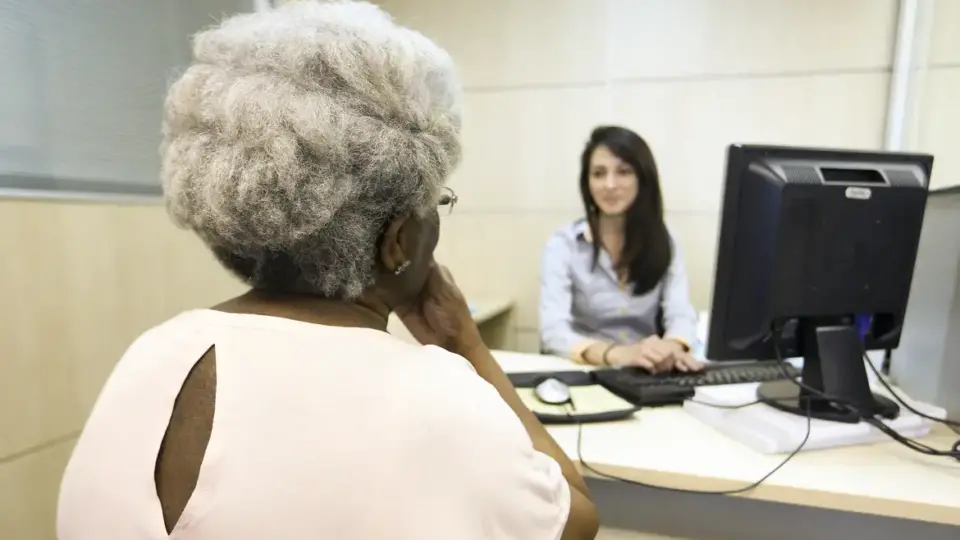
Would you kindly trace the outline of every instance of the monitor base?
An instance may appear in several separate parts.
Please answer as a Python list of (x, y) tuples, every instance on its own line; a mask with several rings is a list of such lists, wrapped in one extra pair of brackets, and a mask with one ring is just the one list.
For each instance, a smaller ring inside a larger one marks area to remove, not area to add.
[[(800, 387), (789, 381), (775, 381), (760, 384), (757, 390), (758, 401), (781, 411), (797, 415), (805, 418), (809, 413), (812, 418), (837, 422), (852, 423), (859, 423), (864, 416), (858, 412), (834, 406), (824, 399), (806, 394)], [(880, 394), (871, 393), (876, 406), (871, 410), (876, 415), (886, 419), (894, 419), (900, 414), (900, 407), (896, 402)]]
[[(827, 421), (816, 419), (810, 420), (808, 437), (808, 421), (805, 413), (800, 415), (785, 412), (763, 404), (756, 404), (758, 384), (751, 384), (697, 387), (695, 399), (684, 402), (683, 409), (691, 416), (730, 438), (763, 454), (780, 454), (794, 452), (806, 438), (803, 450), (822, 449), (891, 441), (889, 437), (865, 422), (853, 423)], [(904, 409), (895, 420), (886, 421), (887, 425), (905, 437), (922, 438), (929, 433), (933, 422)], [(941, 408), (908, 399), (912, 406), (925, 413), (938, 418), (945, 417), (946, 412)]]

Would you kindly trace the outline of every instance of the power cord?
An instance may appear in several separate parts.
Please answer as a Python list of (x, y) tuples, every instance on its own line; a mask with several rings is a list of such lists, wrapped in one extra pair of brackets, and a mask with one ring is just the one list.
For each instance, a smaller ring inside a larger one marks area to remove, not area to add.
[[(902, 435), (878, 418), (874, 417), (865, 420), (870, 424), (899, 443), (921, 454), (940, 457), (949, 457), (960, 461), (960, 438), (955, 442), (949, 451), (940, 450)], [(934, 417), (918, 410), (907, 402), (901, 395), (894, 390), (870, 359), (864, 352), (863, 359), (882, 385), (899, 404), (917, 416), (954, 428), (960, 427), (960, 422)]]
[(875, 417), (871, 417), (864, 420), (865, 421), (905, 447), (922, 454), (937, 457), (948, 457), (960, 461), (960, 439), (955, 443), (949, 451), (936, 449), (930, 446), (913, 439), (904, 436), (886, 424), (881, 420)]
[(754, 401), (746, 403), (735, 405), (727, 405), (705, 402), (690, 398), (689, 398), (684, 401), (718, 409), (733, 410), (737, 410), (741, 409), (762, 403), (761, 401)]
[(912, 406), (899, 394), (895, 391), (889, 383), (885, 380), (885, 376), (878, 370), (870, 359), (868, 355), (864, 353), (863, 357), (867, 365), (876, 376), (878, 380), (881, 384), (891, 395), (898, 402), (905, 408), (920, 417), (952, 427), (960, 428), (960, 422), (935, 417), (922, 412)]
[[(582, 468), (602, 478), (656, 490), (678, 493), (708, 495), (729, 496), (748, 492), (757, 488), (794, 458), (804, 447), (808, 441), (811, 433), (811, 411), (808, 406), (806, 418), (807, 423), (805, 436), (798, 446), (782, 461), (760, 479), (744, 487), (734, 489), (713, 491), (703, 490), (694, 490), (657, 485), (620, 477), (599, 471), (584, 460), (582, 450), (583, 425), (581, 421), (574, 420), (577, 425), (577, 458)], [(741, 405), (732, 406), (716, 405), (704, 402), (696, 402), (706, 406), (725, 409), (738, 409), (756, 404), (760, 402), (753, 402)], [(573, 420), (572, 412), (576, 411), (572, 398), (568, 401), (569, 409), (567, 415)]]
[[(895, 441), (919, 453), (932, 456), (953, 458), (960, 461), (960, 440), (956, 441), (949, 450), (940, 450), (902, 435), (885, 423), (882, 419), (875, 415), (870, 416), (860, 415), (862, 419)], [(921, 417), (953, 427), (960, 426), (960, 423), (930, 416), (915, 409), (891, 387), (870, 360), (865, 351), (862, 354), (865, 361), (872, 371), (876, 374), (879, 381), (895, 400), (908, 410)], [(859, 414), (859, 410), (848, 402), (811, 387), (791, 377), (787, 377), (788, 380), (809, 394), (828, 401), (851, 412)], [(783, 358), (778, 344), (774, 342), (774, 349), (778, 362), (785, 367), (786, 362)], [(808, 427), (810, 410), (808, 400)]]
[(784, 375), (784, 379), (807, 393), (824, 400), (835, 406), (845, 409), (849, 412), (859, 414), (859, 410), (851, 403), (839, 397), (832, 396), (821, 390), (817, 389), (805, 384), (789, 374), (786, 369), (789, 364), (783, 357), (778, 343), (775, 342), (773, 347), (777, 362), (781, 367), (781, 371)]

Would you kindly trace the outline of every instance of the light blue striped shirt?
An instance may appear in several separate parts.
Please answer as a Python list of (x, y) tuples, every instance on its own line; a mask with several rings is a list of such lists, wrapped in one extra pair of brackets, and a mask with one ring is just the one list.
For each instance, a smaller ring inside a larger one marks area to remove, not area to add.
[(697, 328), (697, 313), (690, 300), (686, 270), (676, 241), (672, 240), (673, 258), (665, 276), (651, 292), (636, 296), (620, 282), (609, 255), (600, 249), (597, 267), (593, 268), (593, 250), (586, 221), (579, 220), (554, 232), (546, 244), (542, 261), (539, 313), (541, 343), (546, 352), (578, 359), (586, 347), (595, 340), (627, 344), (634, 343), (646, 337), (657, 334), (658, 315), (661, 311), (665, 337), (674, 338), (691, 346), (695, 344)]

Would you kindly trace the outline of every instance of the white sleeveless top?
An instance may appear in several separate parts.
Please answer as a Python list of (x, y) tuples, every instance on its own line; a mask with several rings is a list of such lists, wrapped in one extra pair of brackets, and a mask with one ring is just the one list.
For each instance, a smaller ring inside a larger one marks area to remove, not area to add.
[[(58, 515), (59, 540), (276, 540), (313, 538), (327, 540), (468, 540), (477, 539), (558, 540), (569, 513), (570, 491), (556, 461), (535, 450), (521, 423), (492, 386), (481, 379), (464, 359), (438, 348), (413, 346), (376, 330), (325, 326), (271, 317), (202, 310), (183, 314), (143, 334), (126, 352), (103, 389), (73, 453), (62, 482)], [(166, 532), (154, 480), (155, 464), (177, 395), (193, 365), (215, 344), (217, 378), (214, 424), (195, 490), (171, 535)]]

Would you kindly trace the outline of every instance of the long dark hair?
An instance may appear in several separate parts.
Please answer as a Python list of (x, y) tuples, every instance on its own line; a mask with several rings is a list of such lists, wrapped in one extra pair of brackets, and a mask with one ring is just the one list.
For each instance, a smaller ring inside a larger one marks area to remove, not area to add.
[(601, 241), (598, 230), (599, 210), (590, 191), (590, 159), (597, 146), (606, 147), (617, 157), (631, 166), (638, 180), (638, 195), (626, 213), (624, 248), (616, 269), (625, 274), (636, 295), (641, 295), (653, 290), (666, 274), (672, 259), (671, 240), (663, 218), (663, 205), (658, 172), (653, 155), (647, 143), (636, 133), (626, 128), (615, 126), (600, 126), (593, 131), (581, 157), (580, 189), (593, 239), (593, 265), (597, 265)]

